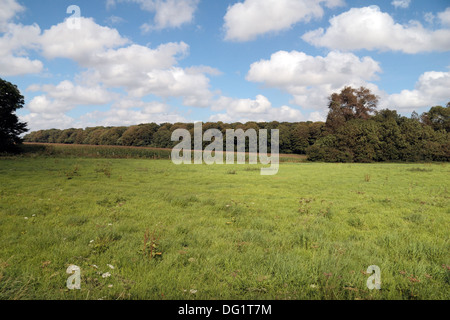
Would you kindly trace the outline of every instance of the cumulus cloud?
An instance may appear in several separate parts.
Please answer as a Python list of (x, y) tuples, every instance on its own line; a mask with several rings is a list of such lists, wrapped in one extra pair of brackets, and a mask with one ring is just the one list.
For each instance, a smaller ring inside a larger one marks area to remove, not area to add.
[(198, 6), (199, 0), (107, 0), (106, 4), (108, 9), (114, 8), (117, 2), (127, 2), (139, 4), (140, 8), (151, 13), (154, 13), (154, 18), (152, 23), (146, 23), (141, 26), (141, 29), (145, 32), (153, 30), (158, 30), (168, 28), (175, 28), (180, 27), (185, 24), (191, 23), (193, 21), (195, 12)]
[(125, 87), (129, 95), (136, 97), (143, 97), (151, 94), (161, 97), (181, 97), (186, 106), (207, 107), (213, 95), (209, 89), (209, 79), (204, 73), (213, 73), (215, 69), (205, 67), (184, 69), (176, 66), (178, 59), (186, 54), (188, 50), (188, 45), (182, 42), (164, 44), (154, 49), (137, 45), (132, 45), (126, 48), (112, 49), (96, 55), (85, 64), (91, 68), (85, 75), (86, 80), (93, 83), (101, 82), (110, 87)]
[(225, 110), (225, 113), (220, 113), (213, 115), (209, 118), (209, 121), (235, 122), (262, 121), (286, 121), (295, 122), (304, 120), (302, 113), (298, 110), (285, 105), (278, 108), (274, 108), (268, 98), (262, 95), (257, 95), (255, 99), (238, 99), (222, 96), (212, 103), (212, 110), (216, 111)]
[(272, 105), (269, 100), (265, 96), (257, 95), (255, 100), (247, 99), (235, 99), (228, 97), (223, 96), (214, 102), (212, 106), (212, 110), (221, 110), (226, 109), (232, 113), (263, 113), (269, 111)]
[(408, 8), (411, 2), (411, 0), (395, 0), (391, 2), (392, 5), (397, 8)]
[(0, 32), (4, 32), (7, 28), (8, 23), (19, 13), (24, 11), (26, 9), (15, 0), (1, 0), (0, 3), (1, 8), (0, 13)]
[(41, 31), (37, 24), (26, 26), (10, 23), (3, 27), (4, 33), (0, 38), (0, 75), (5, 76), (11, 76), (42, 72), (43, 64), (40, 60), (31, 60), (27, 55), (29, 50), (39, 48), (35, 40), (39, 38)]
[(80, 117), (80, 121), (84, 124), (83, 127), (88, 126), (129, 126), (144, 123), (165, 123), (188, 122), (187, 119), (180, 115), (172, 112), (160, 113), (148, 112), (145, 110), (134, 110), (118, 108), (112, 108), (109, 110), (104, 112), (100, 111), (95, 111), (84, 115)]
[(155, 70), (148, 72), (146, 80), (140, 87), (130, 93), (140, 96), (151, 94), (156, 94), (163, 97), (181, 97), (183, 100), (183, 104), (187, 106), (208, 107), (213, 95), (209, 88), (209, 78), (200, 73), (194, 74), (187, 73), (184, 69), (177, 67), (165, 70)]
[[(63, 58), (76, 62), (82, 71), (73, 77), (76, 83), (67, 80), (57, 84), (34, 84), (29, 87), (28, 91), (40, 92), (30, 100), (26, 108), (31, 112), (26, 118), (40, 125), (47, 119), (51, 125), (56, 114), (67, 123), (74, 123), (70, 117), (63, 116), (67, 112), (79, 106), (100, 106), (114, 102), (109, 112), (98, 112), (89, 114), (93, 123), (126, 123), (154, 121), (185, 120), (169, 112), (168, 104), (156, 102), (144, 102), (146, 96), (155, 96), (163, 99), (180, 98), (185, 106), (208, 107), (214, 95), (209, 89), (209, 75), (220, 75), (219, 70), (206, 66), (179, 67), (177, 63), (189, 53), (189, 46), (183, 42), (162, 44), (155, 48), (130, 43), (128, 39), (121, 36), (117, 30), (99, 25), (89, 18), (81, 18), (81, 30), (68, 29), (66, 22), (62, 22), (42, 32), (37, 25), (29, 26), (11, 25), (9, 32), (0, 39), (0, 61), (8, 62), (0, 65), (0, 74), (7, 74), (31, 73), (33, 66), (38, 73), (44, 67), (40, 61), (31, 61), (24, 57), (13, 57), (12, 53), (23, 54), (29, 49), (35, 50), (48, 59)], [(23, 68), (17, 67), (20, 62)], [(102, 116), (106, 122), (102, 122)]]
[[(406, 25), (395, 23), (394, 19), (387, 13), (381, 12), (378, 6), (372, 6), (361, 8), (353, 8), (348, 11), (330, 19), (330, 26), (325, 30), (321, 28), (307, 33), (302, 36), (302, 39), (315, 46), (341, 50), (358, 50), (362, 49), (388, 51), (398, 51), (410, 54), (422, 52), (441, 51), (446, 51), (450, 50), (450, 29), (429, 30), (425, 28), (418, 22), (413, 21)], [(444, 13), (443, 17), (444, 21), (446, 16)]]
[(62, 113), (35, 113), (33, 112), (23, 116), (19, 116), (20, 120), (26, 122), (30, 132), (38, 130), (51, 129), (55, 128), (56, 129), (65, 129), (73, 127), (79, 127), (76, 123), (75, 119)]
[(163, 44), (154, 49), (144, 46), (133, 44), (122, 47), (130, 41), (123, 37), (114, 29), (98, 25), (91, 19), (81, 18), (81, 30), (70, 30), (65, 23), (61, 23), (45, 31), (40, 39), (43, 55), (49, 58), (66, 58), (74, 60), (86, 69), (79, 77), (81, 82), (88, 84), (102, 83), (109, 88), (125, 88), (128, 94), (135, 97), (143, 97), (151, 94), (161, 97), (177, 97), (182, 98), (185, 105), (197, 107), (207, 107), (213, 95), (209, 89), (209, 79), (205, 74), (218, 73), (215, 69), (203, 66), (184, 69), (177, 66), (178, 61), (188, 54), (189, 47), (185, 42)]
[(29, 74), (38, 73), (42, 71), (43, 65), (41, 61), (37, 60), (31, 60), (26, 57), (19, 57), (11, 55), (0, 56), (0, 76), (15, 76)]
[(162, 70), (170, 68), (177, 63), (178, 58), (185, 55), (188, 49), (188, 45), (182, 42), (180, 43), (169, 43), (161, 45), (154, 49), (139, 45), (133, 45), (123, 48), (107, 50), (95, 55), (91, 55), (83, 61), (83, 66), (90, 68), (91, 77), (95, 78), (95, 81), (101, 81), (110, 86), (116, 87), (123, 86), (131, 89), (132, 88), (141, 86), (143, 80), (147, 78), (147, 73), (156, 69)]
[(85, 87), (73, 84), (71, 81), (66, 80), (56, 85), (48, 85), (38, 86), (34, 85), (30, 87), (28, 91), (42, 91), (46, 94), (36, 96), (28, 103), (27, 107), (32, 113), (59, 114), (69, 111), (80, 105), (104, 105), (111, 101), (113, 95), (105, 89), (99, 86), (93, 87)]
[(438, 18), (442, 24), (446, 26), (450, 26), (450, 7), (448, 7), (445, 11), (438, 13)]
[(114, 103), (112, 106), (112, 109), (134, 109), (138, 108), (142, 109), (142, 112), (146, 114), (152, 114), (163, 113), (167, 112), (170, 108), (167, 104), (161, 102), (155, 101), (147, 102), (140, 100), (128, 98), (122, 98)]
[(66, 58), (74, 60), (78, 62), (82, 65), (86, 65), (98, 54), (109, 48), (115, 48), (126, 44), (130, 41), (120, 36), (118, 30), (96, 24), (92, 18), (86, 18), (80, 17), (81, 29), (72, 29), (68, 28), (67, 23), (63, 22), (51, 27), (50, 29), (44, 31), (39, 41), (42, 48), (42, 53), (45, 57), (50, 59), (55, 58)]
[(226, 31), (225, 40), (246, 41), (252, 40), (261, 35), (270, 32), (275, 32), (288, 29), (298, 22), (302, 21), (307, 22), (314, 18), (321, 18), (324, 13), (323, 6), (330, 8), (344, 4), (344, 0), (244, 0), (246, 1), (237, 3), (229, 7), (224, 18), (224, 28)]
[(310, 56), (302, 52), (294, 51), (289, 52), (283, 51), (279, 51), (271, 55), (270, 60), (262, 60), (252, 64), (246, 78), (249, 81), (262, 83), (267, 87), (277, 88), (292, 95), (294, 99), (290, 102), (308, 109), (321, 109), (326, 108), (327, 102), (327, 97), (332, 93), (347, 85), (356, 86), (368, 86), (375, 90), (377, 88), (366, 81), (377, 79), (377, 74), (382, 71), (378, 63), (369, 57), (360, 58), (351, 53), (344, 53), (333, 51), (324, 57), (320, 56)]
[(32, 60), (27, 56), (29, 50), (38, 48), (37, 40), (40, 36), (41, 30), (37, 24), (26, 26), (19, 24), (11, 23), (18, 13), (22, 12), (26, 9), (15, 0), (0, 0), (0, 32), (2, 35), (0, 38), (0, 76), (13, 76), (37, 73), (43, 71), (43, 63), (38, 60)]
[(412, 111), (419, 108), (426, 107), (430, 107), (436, 104), (450, 102), (450, 72), (444, 72), (430, 71), (422, 74), (419, 78), (413, 90), (403, 90), (399, 93), (390, 95), (382, 102), (382, 107), (385, 107), (399, 109), (405, 111)]

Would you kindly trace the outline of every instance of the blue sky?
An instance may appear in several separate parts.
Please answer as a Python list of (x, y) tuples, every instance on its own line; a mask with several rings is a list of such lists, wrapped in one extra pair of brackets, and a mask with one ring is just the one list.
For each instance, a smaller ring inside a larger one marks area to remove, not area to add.
[[(70, 0), (0, 0), (0, 77), (16, 84), (26, 98), (26, 107), (18, 112), (22, 120), (27, 122), (31, 130), (74, 127), (130, 125), (149, 122), (238, 121), (317, 121), (325, 119), (327, 112), (327, 97), (347, 85), (368, 87), (380, 97), (379, 108), (394, 109), (407, 116), (414, 110), (420, 113), (435, 105), (445, 105), (450, 99), (450, 3), (446, 0), (394, 0), (378, 1), (356, 0), (113, 0), (80, 1)], [(66, 12), (69, 5), (78, 5), (81, 14), (79, 19)], [(80, 26), (77, 30), (69, 27), (77, 20)]]

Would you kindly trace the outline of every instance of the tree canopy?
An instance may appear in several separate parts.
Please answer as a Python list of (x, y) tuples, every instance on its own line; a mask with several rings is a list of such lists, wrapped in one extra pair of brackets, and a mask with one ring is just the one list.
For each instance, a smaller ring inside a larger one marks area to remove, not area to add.
[(0, 152), (11, 151), (16, 151), (18, 145), (23, 141), (20, 137), (21, 134), (28, 131), (26, 123), (20, 122), (15, 112), (18, 109), (22, 108), (24, 105), (24, 98), (21, 94), (17, 86), (0, 78)]
[[(270, 137), (270, 129), (280, 129), (280, 153), (306, 154), (311, 161), (343, 162), (406, 161), (450, 161), (450, 103), (445, 107), (435, 106), (421, 115), (414, 113), (409, 118), (398, 114), (395, 110), (377, 110), (378, 97), (365, 87), (356, 88), (347, 87), (329, 97), (329, 112), (326, 122), (258, 122), (238, 123), (208, 122), (203, 124), (203, 131), (213, 128), (220, 130), (224, 134), (227, 129), (254, 129), (258, 132), (262, 129), (267, 129)], [(189, 130), (193, 136), (194, 125), (190, 123), (160, 124), (153, 123), (149, 124), (141, 124), (128, 127), (98, 127), (82, 129), (50, 130), (42, 130), (30, 133), (24, 139), (29, 142), (54, 142), (72, 144), (98, 144), (132, 146), (145, 146), (161, 148), (172, 148), (177, 142), (171, 142), (171, 133), (180, 127)]]
[(329, 98), (329, 111), (326, 123), (328, 128), (333, 132), (341, 126), (347, 121), (354, 119), (369, 119), (372, 113), (377, 109), (378, 97), (371, 93), (369, 89), (362, 87), (355, 89), (351, 87), (346, 87), (339, 93), (333, 93)]

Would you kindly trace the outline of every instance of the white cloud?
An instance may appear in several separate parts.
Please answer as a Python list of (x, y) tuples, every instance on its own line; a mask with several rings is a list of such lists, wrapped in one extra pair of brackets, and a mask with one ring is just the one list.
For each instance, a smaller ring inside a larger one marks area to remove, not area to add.
[(450, 26), (450, 7), (447, 7), (445, 11), (438, 13), (438, 18), (442, 24), (446, 26)]
[(36, 24), (28, 26), (18, 25), (10, 23), (5, 26), (4, 33), (0, 39), (0, 75), (5, 76), (11, 76), (42, 72), (43, 66), (42, 62), (38, 60), (32, 60), (26, 56), (28, 50), (37, 48), (36, 40), (40, 35), (40, 28)]
[(113, 25), (120, 24), (127, 21), (121, 17), (112, 15), (104, 20), (110, 25)]
[(392, 5), (397, 8), (408, 8), (411, 2), (411, 0), (395, 0), (391, 2)]
[(144, 123), (163, 123), (167, 122), (171, 123), (182, 122), (189, 122), (184, 117), (175, 113), (160, 113), (148, 112), (145, 110), (135, 110), (116, 108), (112, 108), (106, 112), (96, 111), (83, 115), (80, 119), (81, 127), (102, 126), (129, 126)]
[(191, 23), (194, 19), (194, 15), (198, 6), (199, 0), (107, 0), (106, 4), (108, 9), (114, 8), (117, 2), (129, 2), (139, 4), (141, 9), (149, 12), (154, 13), (154, 23), (146, 23), (141, 26), (141, 29), (145, 32), (153, 30), (158, 30), (168, 28), (178, 28), (185, 24)]
[[(361, 8), (354, 8), (330, 19), (330, 27), (326, 30), (320, 28), (302, 35), (302, 39), (315, 46), (341, 50), (356, 50), (365, 49), (370, 50), (395, 51), (399, 51), (410, 54), (422, 52), (439, 51), (446, 51), (450, 50), (450, 29), (429, 30), (424, 28), (419, 22), (412, 21), (407, 25), (403, 25), (396, 23), (388, 13), (384, 13), (376, 6), (372, 6)], [(443, 16), (445, 21), (445, 13)]]
[(141, 28), (145, 31), (149, 31), (153, 29), (153, 28), (157, 29), (172, 28), (179, 27), (184, 24), (189, 23), (193, 21), (195, 11), (196, 11), (199, 0), (169, 0), (165, 1), (157, 1), (155, 4), (155, 11), (156, 11), (154, 19), (155, 23), (154, 25), (148, 24), (144, 24)]
[(225, 110), (226, 112), (212, 115), (208, 121), (236, 122), (261, 121), (286, 121), (295, 122), (304, 120), (302, 113), (298, 110), (285, 105), (278, 108), (274, 108), (269, 100), (264, 95), (257, 95), (255, 100), (249, 99), (236, 99), (222, 96), (212, 103), (212, 110), (216, 111)]
[(296, 122), (305, 121), (305, 118), (299, 110), (287, 106), (283, 106), (279, 108), (271, 108), (268, 112), (260, 114), (256, 114), (234, 113), (226, 112), (228, 113), (220, 113), (212, 115), (207, 121), (216, 122), (221, 121), (226, 123), (239, 122), (244, 123), (252, 121), (261, 122), (269, 122), (273, 121), (286, 122)]
[(213, 94), (209, 91), (209, 79), (205, 74), (218, 73), (216, 69), (203, 66), (184, 69), (176, 66), (177, 60), (187, 54), (189, 47), (185, 42), (164, 44), (154, 49), (138, 45), (132, 45), (128, 47), (108, 50), (93, 56), (83, 62), (90, 69), (82, 75), (83, 81), (90, 83), (96, 83), (100, 82), (111, 88), (125, 88), (130, 96), (137, 97), (142, 97), (152, 94), (163, 98), (176, 97), (182, 98), (185, 105), (199, 107), (208, 107)]
[[(27, 103), (27, 109), (31, 112), (24, 118), (31, 123), (32, 130), (52, 127), (85, 126), (89, 124), (115, 125), (148, 122), (185, 121), (184, 117), (169, 112), (170, 108), (166, 103), (156, 102), (145, 102), (144, 96), (154, 95), (165, 99), (180, 98), (186, 106), (209, 107), (214, 94), (209, 90), (209, 79), (207, 75), (218, 75), (221, 71), (207, 66), (194, 66), (187, 68), (177, 67), (178, 61), (188, 55), (189, 47), (185, 42), (162, 44), (155, 48), (132, 44), (115, 29), (101, 26), (89, 18), (81, 18), (81, 30), (68, 29), (66, 22), (59, 23), (42, 33), (38, 25), (27, 26), (8, 24), (8, 31), (0, 39), (0, 75), (6, 75), (39, 72), (44, 68), (40, 61), (31, 61), (27, 56), (27, 51), (33, 49), (49, 59), (62, 58), (73, 60), (82, 68), (82, 72), (74, 76), (76, 83), (67, 80), (55, 85), (51, 84), (31, 84), (26, 91), (40, 92)], [(81, 123), (64, 114), (80, 106), (98, 106), (107, 104), (114, 101), (109, 112), (94, 112), (80, 118)], [(56, 126), (57, 119), (61, 119), (61, 126)], [(118, 94), (122, 88), (126, 92)]]
[(143, 46), (134, 44), (124, 48), (112, 49), (90, 56), (88, 60), (84, 61), (84, 66), (92, 69), (93, 76), (95, 75), (97, 81), (102, 81), (111, 86), (124, 86), (130, 88), (140, 86), (142, 82), (147, 77), (146, 73), (156, 69), (165, 69), (170, 68), (177, 63), (177, 58), (182, 57), (188, 52), (188, 45), (182, 42), (180, 43), (169, 43), (161, 45), (155, 49), (151, 49)]
[(289, 52), (283, 51), (279, 51), (271, 55), (270, 60), (262, 60), (252, 64), (246, 78), (249, 81), (262, 83), (266, 86), (280, 89), (293, 95), (293, 99), (291, 102), (309, 109), (324, 109), (327, 105), (327, 97), (332, 93), (347, 85), (356, 86), (371, 86), (376, 91), (376, 87), (366, 82), (375, 79), (381, 71), (380, 64), (369, 57), (359, 58), (351, 53), (331, 52), (325, 57), (319, 56), (313, 57), (302, 52), (294, 51)]
[(51, 129), (55, 128), (56, 129), (65, 129), (77, 126), (75, 123), (76, 122), (74, 118), (68, 116), (63, 113), (33, 113), (33, 112), (26, 115), (19, 117), (21, 121), (25, 121), (30, 132), (38, 130)]
[(21, 6), (16, 0), (0, 0), (0, 33), (4, 33), (0, 38), (0, 76), (13, 76), (37, 73), (43, 71), (43, 63), (38, 60), (33, 60), (27, 57), (28, 50), (38, 48), (37, 40), (42, 32), (37, 24), (26, 26), (19, 24), (11, 23), (11, 21), (19, 13), (24, 11), (25, 7)]
[(42, 53), (45, 57), (50, 59), (55, 58), (66, 58), (74, 60), (83, 65), (85, 65), (92, 61), (96, 55), (107, 49), (122, 46), (130, 41), (120, 36), (119, 32), (115, 29), (101, 26), (95, 23), (92, 18), (86, 18), (80, 17), (81, 29), (72, 29), (68, 28), (67, 23), (63, 22), (51, 27), (50, 29), (44, 31), (39, 42), (42, 48)]
[(0, 0), (0, 8), (1, 6), (0, 15), (0, 32), (4, 32), (7, 26), (8, 22), (12, 20), (18, 13), (22, 12), (26, 9), (15, 0)]
[(162, 113), (168, 111), (169, 107), (167, 104), (155, 101), (149, 102), (145, 102), (141, 100), (128, 98), (122, 98), (115, 102), (112, 106), (112, 108), (117, 109), (124, 109), (141, 108), (145, 111), (144, 112), (149, 114), (156, 113)]
[(214, 102), (212, 106), (212, 110), (221, 110), (226, 109), (232, 113), (263, 113), (268, 111), (272, 106), (269, 100), (265, 96), (257, 95), (255, 100), (247, 99), (235, 99), (228, 97), (223, 96), (218, 99)]
[(162, 69), (168, 68), (177, 63), (177, 59), (185, 56), (189, 50), (189, 46), (183, 42), (178, 43), (170, 43), (162, 44), (155, 49), (151, 49), (144, 46), (134, 44), (128, 47), (112, 50), (108, 50), (98, 54), (94, 57), (93, 57), (88, 66), (102, 67), (114, 63), (117, 69), (121, 69), (127, 65), (130, 69), (129, 71), (135, 71), (139, 69), (145, 70)]
[(65, 80), (57, 85), (46, 85), (40, 86), (32, 85), (28, 91), (42, 91), (46, 93), (35, 97), (28, 103), (27, 107), (32, 113), (43, 114), (60, 114), (71, 110), (80, 105), (104, 105), (111, 101), (114, 95), (103, 88), (99, 86), (93, 87), (84, 87), (76, 85), (69, 81)]
[(432, 12), (428, 12), (424, 14), (424, 20), (429, 24), (433, 24), (435, 19), (435, 17), (433, 13)]
[(330, 8), (342, 5), (344, 1), (338, 0), (244, 0), (246, 1), (237, 3), (229, 7), (224, 18), (224, 27), (226, 31), (225, 40), (242, 41), (247, 41), (252, 40), (261, 35), (270, 32), (275, 32), (288, 29), (300, 21), (308, 22), (313, 18), (321, 18), (324, 13), (322, 5)]
[(74, 60), (87, 69), (78, 77), (81, 82), (93, 85), (101, 83), (110, 88), (125, 88), (130, 96), (141, 97), (152, 94), (161, 97), (181, 97), (186, 106), (207, 107), (213, 95), (209, 90), (209, 78), (204, 74), (218, 71), (212, 68), (204, 67), (185, 69), (176, 66), (179, 60), (188, 54), (189, 47), (185, 42), (163, 44), (154, 49), (135, 44), (125, 47), (121, 45), (128, 43), (127, 39), (121, 37), (117, 30), (97, 25), (92, 19), (82, 18), (80, 30), (69, 30), (64, 22), (45, 31), (40, 41), (44, 56), (51, 58), (61, 57)]
[(13, 76), (37, 73), (41, 72), (43, 68), (42, 62), (38, 60), (31, 60), (25, 57), (18, 57), (12, 55), (0, 56), (0, 76)]
[(184, 105), (202, 107), (208, 107), (213, 95), (209, 89), (209, 78), (202, 74), (188, 74), (184, 69), (175, 67), (165, 70), (154, 70), (147, 73), (147, 77), (140, 87), (135, 90), (131, 90), (131, 94), (135, 94), (137, 96), (142, 96), (150, 94), (156, 94), (163, 97), (182, 97)]
[(106, 0), (106, 8), (109, 10), (115, 7), (116, 3), (116, 1), (114, 0)]
[(440, 103), (445, 103), (450, 101), (450, 72), (442, 72), (430, 71), (422, 74), (420, 77), (413, 90), (403, 90), (399, 93), (390, 95), (382, 102), (382, 107), (399, 109), (405, 111), (412, 111), (419, 108), (428, 107), (428, 108)]
[(316, 111), (311, 113), (308, 119), (308, 121), (317, 122), (325, 122), (327, 117), (327, 112), (320, 112)]

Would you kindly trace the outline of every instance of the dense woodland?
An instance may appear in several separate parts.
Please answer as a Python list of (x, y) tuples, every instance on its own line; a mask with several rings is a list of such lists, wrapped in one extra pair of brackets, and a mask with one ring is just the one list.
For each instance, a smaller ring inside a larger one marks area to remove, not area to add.
[[(436, 106), (421, 115), (413, 112), (411, 117), (400, 116), (396, 111), (387, 109), (376, 111), (378, 98), (365, 88), (355, 89), (347, 86), (339, 93), (333, 94), (329, 99), (329, 112), (326, 122), (274, 122), (222, 123), (203, 123), (203, 131), (214, 128), (221, 130), (224, 136), (227, 129), (255, 129), (258, 133), (259, 129), (268, 129), (270, 138), (270, 129), (279, 129), (279, 139), (280, 153), (307, 154), (310, 161), (343, 162), (408, 161), (450, 161), (450, 101), (445, 107)], [(194, 123), (157, 124), (151, 123), (124, 127), (93, 127), (84, 129), (46, 130), (35, 131), (23, 137), (25, 142), (101, 145), (144, 146), (162, 148), (171, 148), (179, 142), (170, 141), (173, 130), (184, 128), (190, 131), (193, 138)], [(211, 142), (204, 142), (205, 147)]]

